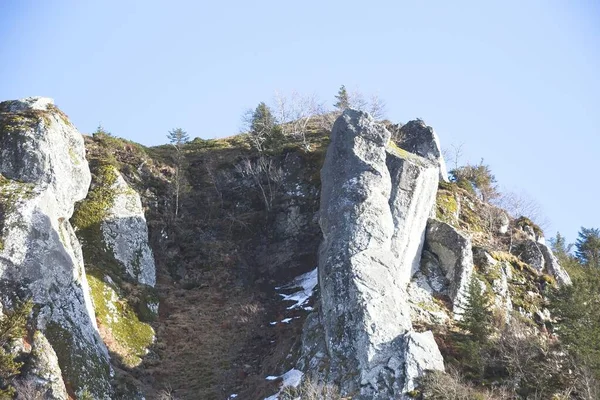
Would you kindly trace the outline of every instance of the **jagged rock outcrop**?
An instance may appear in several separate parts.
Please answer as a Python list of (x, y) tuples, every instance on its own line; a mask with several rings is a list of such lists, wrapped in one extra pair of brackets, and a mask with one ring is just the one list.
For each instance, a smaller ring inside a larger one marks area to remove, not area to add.
[[(430, 219), (427, 228), (425, 241), (427, 250), (430, 255), (425, 269), (432, 272), (432, 281), (439, 282), (438, 284), (430, 283), (432, 287), (442, 294), (449, 296), (453, 303), (453, 310), (456, 316), (460, 315), (465, 305), (468, 287), (473, 270), (472, 240), (450, 225), (434, 219)], [(444, 279), (439, 279), (439, 274), (435, 273), (436, 269), (441, 270)]]
[(156, 275), (153, 255), (148, 243), (148, 231), (140, 196), (134, 189), (130, 187), (119, 172), (115, 170), (116, 178), (110, 189), (114, 194), (113, 200), (101, 223), (101, 229), (104, 241), (112, 251), (115, 259), (122, 264), (127, 274), (142, 284), (154, 286), (156, 281)]
[[(112, 397), (110, 382), (111, 370), (107, 351), (98, 334), (87, 282), (80, 245), (69, 222), (75, 202), (85, 198), (90, 182), (90, 176), (82, 137), (64, 114), (54, 106), (51, 99), (29, 98), (23, 100), (0, 103), (0, 229), (0, 280), (3, 305), (9, 307), (15, 297), (30, 298), (36, 303), (32, 327), (42, 333), (54, 351), (30, 359), (33, 370), (43, 368), (36, 360), (45, 360), (46, 366), (59, 366), (60, 370), (48, 371), (48, 376), (62, 376), (67, 390), (79, 395), (86, 391), (99, 400)], [(52, 383), (49, 387), (55, 395), (48, 398), (63, 399), (64, 391), (51, 389)]]
[(494, 297), (494, 306), (503, 312), (508, 323), (513, 309), (512, 300), (510, 292), (509, 282), (513, 280), (513, 268), (509, 262), (505, 261), (499, 261), (493, 258), (484, 248), (478, 247), (473, 247), (473, 259), (475, 264), (490, 283), (492, 292)]
[(512, 248), (512, 252), (523, 261), (533, 267), (540, 272), (544, 272), (554, 277), (559, 284), (570, 284), (571, 280), (567, 272), (561, 267), (549, 246), (536, 240), (526, 239), (519, 242)]
[(546, 271), (555, 278), (558, 284), (563, 285), (568, 285), (572, 283), (569, 274), (565, 270), (559, 263), (557, 258), (553, 253), (549, 246), (544, 243), (538, 243), (538, 246), (541, 251), (544, 258)]
[[(412, 328), (406, 290), (415, 260), (419, 259), (427, 216), (431, 211), (437, 186), (437, 165), (421, 157), (401, 151), (386, 152), (391, 134), (365, 113), (347, 109), (335, 123), (321, 176), (322, 185), (320, 219), (323, 237), (319, 258), (319, 279), (321, 298), (321, 324), (328, 357), (328, 372), (321, 376), (340, 385), (343, 394), (359, 399), (384, 399), (399, 398), (405, 389), (414, 384), (413, 371), (420, 371), (420, 366), (431, 365), (436, 368), (442, 367), (438, 349), (434, 342), (411, 332)], [(321, 348), (313, 342), (319, 338), (313, 338), (304, 343), (305, 366), (318, 364), (318, 358), (310, 351)], [(418, 179), (430, 169), (434, 169), (433, 179)], [(415, 201), (424, 201), (420, 206)], [(397, 231), (405, 230), (408, 235)]]
[(444, 159), (442, 155), (441, 146), (437, 135), (432, 127), (426, 125), (423, 120), (418, 119), (410, 121), (402, 126), (400, 130), (401, 140), (400, 147), (411, 153), (415, 154), (437, 163), (439, 166), (439, 179), (448, 183), (448, 176)]

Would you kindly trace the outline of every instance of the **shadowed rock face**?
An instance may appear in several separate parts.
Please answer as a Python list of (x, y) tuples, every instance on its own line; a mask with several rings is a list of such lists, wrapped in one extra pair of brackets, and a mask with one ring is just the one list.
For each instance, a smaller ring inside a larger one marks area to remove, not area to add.
[(447, 283), (444, 294), (447, 294), (453, 302), (455, 316), (460, 315), (464, 306), (466, 305), (466, 296), (469, 284), (474, 268), (473, 261), (472, 244), (470, 238), (464, 235), (450, 225), (434, 219), (430, 219), (428, 224), (426, 236), (426, 247), (427, 251), (434, 255)]
[[(420, 334), (405, 335), (412, 331), (406, 288), (414, 264), (419, 260), (427, 218), (433, 207), (437, 185), (438, 167), (426, 159), (400, 151), (387, 152), (390, 133), (365, 113), (348, 109), (335, 123), (321, 176), (322, 186), (320, 220), (323, 236), (319, 259), (319, 276), (321, 299), (321, 323), (324, 335), (305, 335), (303, 367), (319, 365), (319, 339), (324, 341), (330, 363), (327, 379), (339, 384), (344, 394), (366, 399), (377, 398), (384, 399), (397, 398), (404, 390), (412, 385), (419, 365), (432, 365), (436, 368), (444, 368), (437, 347), (432, 340), (421, 340)], [(412, 339), (424, 345), (428, 350), (413, 352)], [(419, 354), (412, 357), (407, 354)]]
[[(97, 399), (111, 398), (110, 371), (107, 351), (97, 332), (94, 312), (84, 271), (80, 245), (68, 220), (72, 215), (74, 203), (85, 197), (91, 180), (82, 136), (53, 104), (51, 99), (29, 98), (23, 100), (0, 103), (0, 172), (2, 179), (0, 225), (3, 229), (0, 233), (0, 280), (3, 306), (9, 306), (17, 292), (21, 299), (32, 298), (38, 311), (32, 324), (37, 331), (34, 346), (44, 353), (32, 358), (32, 371), (29, 377), (40, 390), (49, 390), (53, 395), (49, 398), (64, 399), (66, 392), (58, 377), (62, 377), (76, 395), (86, 390)], [(43, 376), (54, 377), (48, 380)]]

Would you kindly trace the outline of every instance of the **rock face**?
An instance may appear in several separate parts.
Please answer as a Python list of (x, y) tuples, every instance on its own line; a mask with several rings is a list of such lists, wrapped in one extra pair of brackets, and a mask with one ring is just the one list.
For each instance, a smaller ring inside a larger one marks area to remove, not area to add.
[[(455, 315), (460, 315), (466, 301), (465, 297), (473, 270), (473, 257), (471, 240), (450, 225), (434, 219), (430, 219), (427, 227), (426, 236), (426, 248), (429, 253), (434, 256), (432, 261), (441, 269), (446, 285), (442, 285), (442, 294), (447, 294), (453, 302), (454, 310)], [(433, 276), (436, 277), (436, 281), (441, 281), (434, 272)], [(429, 267), (429, 271), (434, 271), (434, 268)], [(433, 287), (437, 286), (432, 284)]]
[[(80, 245), (69, 222), (75, 202), (85, 198), (90, 182), (90, 174), (85, 156), (83, 139), (64, 114), (55, 107), (50, 99), (30, 98), (22, 100), (0, 103), (0, 261), (0, 279), (3, 306), (9, 306), (17, 293), (21, 299), (32, 298), (37, 311), (31, 325), (40, 331), (54, 351), (31, 359), (33, 370), (48, 367), (53, 371), (46, 371), (49, 377), (62, 377), (68, 389), (79, 395), (86, 391), (98, 399), (111, 398), (110, 376), (111, 372), (107, 351), (98, 334), (83, 263)], [(64, 398), (64, 391), (55, 388), (57, 379), (48, 379), (49, 389), (55, 394), (53, 398)], [(40, 351), (50, 347), (39, 344)], [(39, 360), (44, 361), (45, 366), (37, 365)]]
[[(415, 339), (411, 332), (410, 308), (407, 303), (406, 285), (415, 262), (419, 258), (426, 221), (423, 215), (429, 215), (434, 200), (427, 196), (434, 195), (437, 187), (437, 166), (423, 158), (403, 152), (386, 152), (391, 134), (365, 113), (348, 109), (335, 123), (321, 176), (322, 185), (320, 219), (323, 237), (319, 258), (319, 278), (321, 298), (321, 319), (329, 364), (327, 379), (340, 385), (343, 394), (359, 399), (389, 399), (401, 396), (405, 387), (409, 387), (414, 377), (407, 375), (407, 360), (416, 365), (442, 366), (436, 361), (441, 359), (435, 342)], [(421, 351), (411, 350), (414, 339), (428, 349)], [(305, 349), (320, 348), (313, 343), (305, 343)], [(433, 179), (424, 177), (434, 169)], [(403, 233), (398, 230), (406, 230), (410, 235)], [(417, 201), (424, 201), (419, 207)]]
[(151, 286), (155, 286), (156, 276), (153, 254), (148, 244), (148, 231), (140, 197), (138, 193), (127, 184), (119, 172), (115, 170), (116, 180), (110, 189), (114, 194), (113, 202), (101, 224), (101, 229), (104, 241), (112, 251), (115, 259), (123, 265), (126, 273), (140, 283)]
[(389, 204), (394, 224), (394, 230), (391, 248), (396, 260), (396, 269), (402, 272), (400, 276), (402, 283), (407, 284), (412, 276), (419, 268), (427, 221), (435, 204), (438, 182), (438, 170), (434, 164), (410, 153), (398, 149), (390, 148), (387, 155), (386, 163), (391, 177), (392, 187)]
[(448, 182), (448, 176), (445, 163), (442, 154), (439, 139), (432, 127), (426, 125), (424, 121), (418, 119), (407, 122), (400, 130), (402, 139), (401, 140), (400, 146), (407, 151), (416, 154), (429, 160), (435, 162), (439, 165), (439, 176), (442, 181)]
[(571, 280), (567, 272), (561, 267), (549, 246), (536, 240), (526, 239), (516, 244), (512, 250), (513, 253), (523, 261), (529, 264), (540, 272), (545, 272), (554, 277), (558, 284), (571, 284)]

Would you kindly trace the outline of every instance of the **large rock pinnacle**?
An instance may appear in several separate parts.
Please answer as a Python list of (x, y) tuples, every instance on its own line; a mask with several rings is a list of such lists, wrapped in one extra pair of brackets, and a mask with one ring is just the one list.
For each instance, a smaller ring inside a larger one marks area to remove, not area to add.
[[(28, 98), (23, 100), (0, 103), (0, 289), (2, 305), (10, 307), (16, 297), (32, 299), (36, 306), (35, 319), (32, 324), (36, 331), (35, 343), (50, 343), (40, 347), (49, 349), (47, 353), (32, 359), (31, 380), (37, 386), (45, 386), (43, 377), (34, 374), (43, 367), (35, 365), (36, 359), (45, 360), (46, 364), (60, 369), (42, 372), (50, 376), (62, 376), (69, 388), (78, 396), (86, 391), (98, 399), (110, 398), (112, 394), (108, 353), (97, 332), (95, 316), (84, 271), (81, 247), (69, 222), (75, 202), (85, 197), (91, 180), (82, 136), (49, 98)], [(55, 398), (63, 399), (67, 392), (54, 388)]]
[[(420, 338), (420, 334), (412, 332), (406, 287), (414, 265), (418, 265), (428, 216), (433, 206), (438, 182), (438, 165), (426, 159), (399, 149), (393, 151), (389, 149), (390, 133), (365, 113), (348, 109), (335, 123), (321, 176), (322, 184), (320, 223), (324, 238), (319, 255), (319, 277), (322, 300), (321, 308), (325, 347), (330, 360), (328, 379), (340, 385), (343, 394), (366, 399), (376, 398), (385, 399), (398, 398), (407, 388), (412, 387), (417, 364), (443, 370), (443, 362), (434, 341)], [(428, 349), (415, 352), (414, 342)], [(305, 343), (305, 350), (318, 348), (313, 343)]]

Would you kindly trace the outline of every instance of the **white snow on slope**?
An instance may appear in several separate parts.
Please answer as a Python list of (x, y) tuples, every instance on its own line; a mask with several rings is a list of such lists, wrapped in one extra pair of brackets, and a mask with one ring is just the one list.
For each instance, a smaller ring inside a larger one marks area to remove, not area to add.
[(290, 310), (302, 307), (309, 299), (312, 295), (314, 290), (318, 283), (318, 278), (317, 267), (315, 269), (296, 278), (289, 284), (274, 288), (277, 290), (286, 290), (299, 288), (302, 289), (289, 295), (280, 293), (284, 301), (292, 301), (296, 303), (286, 308)]
[(280, 391), (278, 393), (268, 397), (263, 400), (278, 400), (282, 389), (286, 387), (297, 387), (300, 385), (303, 374), (302, 372), (296, 369), (292, 369), (284, 374), (278, 377), (270, 376), (265, 379), (269, 380), (273, 380), (281, 378), (283, 380), (280, 387)]

